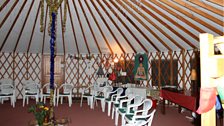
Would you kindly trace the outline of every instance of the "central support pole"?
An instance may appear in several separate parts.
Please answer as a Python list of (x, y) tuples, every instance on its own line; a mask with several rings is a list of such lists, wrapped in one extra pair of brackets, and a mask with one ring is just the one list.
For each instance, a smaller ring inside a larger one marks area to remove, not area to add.
[(54, 92), (55, 88), (54, 90), (54, 65), (55, 49), (54, 51), (55, 47), (55, 38), (56, 40), (55, 33), (55, 23), (56, 15), (53, 11), (52, 16), (51, 31), (50, 47), (50, 116), (49, 114), (50, 124), (52, 126), (54, 126), (54, 113), (53, 104)]

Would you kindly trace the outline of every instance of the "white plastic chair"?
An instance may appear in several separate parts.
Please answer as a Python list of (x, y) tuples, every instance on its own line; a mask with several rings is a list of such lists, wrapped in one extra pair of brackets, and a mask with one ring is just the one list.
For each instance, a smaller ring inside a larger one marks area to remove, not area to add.
[(113, 87), (109, 86), (107, 86), (103, 88), (103, 91), (99, 91), (96, 87), (96, 89), (94, 89), (94, 95), (93, 100), (94, 98), (93, 103), (93, 109), (96, 102), (97, 105), (97, 100), (100, 100), (101, 102), (102, 111), (105, 112), (105, 99), (109, 97), (110, 95), (110, 93), (113, 89)]
[[(151, 99), (144, 99), (142, 103), (133, 105), (129, 105), (127, 108), (127, 115), (126, 113), (124, 118), (125, 120), (124, 124), (126, 122), (129, 124), (133, 124), (137, 121), (136, 119), (140, 117), (145, 117), (147, 116), (149, 111), (152, 107), (153, 102), (152, 101)], [(132, 110), (130, 109), (134, 107), (138, 107), (137, 108), (137, 110), (134, 110), (134, 114), (129, 112)], [(144, 107), (141, 109), (138, 108), (139, 107), (142, 106)], [(143, 118), (143, 120), (146, 120), (146, 118)]]
[[(44, 99), (44, 105), (46, 103), (46, 99), (47, 97), (50, 98), (50, 83), (47, 83), (44, 85), (43, 86), (41, 89), (41, 94), (40, 92), (41, 99), (41, 103)], [(53, 94), (54, 92), (53, 99), (53, 103), (55, 107), (56, 101), (56, 94), (57, 84), (54, 83), (54, 90)]]
[(97, 83), (99, 87), (109, 86), (108, 83), (108, 78), (100, 77), (98, 79), (97, 77), (96, 83)]
[[(68, 97), (69, 107), (71, 107), (72, 103), (72, 93), (74, 86), (74, 85), (66, 83), (64, 84), (62, 84), (57, 90), (57, 107), (58, 105), (59, 99), (61, 96), (61, 105), (63, 102), (63, 97)], [(62, 90), (62, 92), (59, 91)]]
[[(14, 86), (14, 83), (12, 79), (8, 78), (2, 78), (0, 81), (0, 85), (3, 84), (12, 84), (10, 85)], [(5, 98), (0, 98), (1, 102), (3, 103)], [(16, 97), (14, 100), (16, 101)]]
[(117, 96), (114, 102), (112, 109), (112, 120), (114, 117), (114, 113), (117, 112), (117, 111), (119, 107), (120, 101), (122, 100), (129, 99), (133, 98), (134, 94), (133, 96), (131, 89), (130, 91), (130, 88), (127, 88), (125, 91), (125, 95), (121, 96)]
[(105, 101), (108, 105), (108, 116), (110, 116), (111, 106), (111, 104), (117, 102), (116, 99), (116, 97), (122, 96), (121, 95), (123, 92), (123, 88), (118, 88), (115, 90), (107, 93), (109, 93), (108, 96), (109, 94), (109, 98), (105, 99)]
[(15, 93), (15, 89), (13, 85), (11, 84), (7, 84), (1, 83), (0, 88), (0, 98), (2, 105), (3, 103), (5, 98), (10, 98), (11, 102), (11, 104), (13, 107), (14, 109), (15, 105), (15, 97), (16, 99)]
[(29, 81), (25, 81), (23, 84), (23, 108), (25, 104), (25, 100), (27, 99), (27, 105), (29, 102), (29, 97), (35, 97), (36, 101), (36, 103), (39, 102), (39, 95), (40, 85), (37, 83), (33, 81), (27, 80)]
[[(143, 99), (141, 96), (134, 96), (132, 97), (128, 98), (130, 99), (122, 100), (120, 102), (119, 107), (116, 113), (115, 114), (115, 125), (118, 125), (118, 119), (120, 114), (121, 116), (122, 126), (126, 125), (125, 124), (125, 119), (124, 119), (126, 114), (132, 115), (134, 114), (134, 110), (135, 111), (139, 108), (137, 107), (143, 103), (141, 103)], [(123, 104), (126, 103), (126, 105)], [(133, 104), (132, 102), (133, 100)], [(131, 108), (133, 109), (130, 109)]]
[(130, 122), (131, 123), (124, 125), (127, 126), (147, 126), (145, 125), (150, 126), (152, 125), (152, 121), (156, 111), (156, 109), (153, 109), (155, 110), (151, 110), (153, 111), (146, 115), (135, 115), (137, 116), (133, 117), (133, 121), (134, 120), (136, 121)]
[(90, 108), (93, 109), (93, 96), (94, 96), (92, 92), (91, 94), (91, 90), (93, 90), (93, 85), (91, 85), (86, 88), (82, 90), (81, 100), (80, 105), (81, 108), (82, 106), (83, 98), (87, 98), (87, 104), (90, 105)]
[(0, 80), (0, 84), (12, 84), (14, 86), (13, 80), (9, 78), (4, 78)]

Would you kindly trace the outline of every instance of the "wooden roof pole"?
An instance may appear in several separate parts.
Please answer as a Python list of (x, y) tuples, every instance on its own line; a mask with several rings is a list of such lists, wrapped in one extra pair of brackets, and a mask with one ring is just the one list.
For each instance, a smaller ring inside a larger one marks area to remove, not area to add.
[(216, 4), (220, 6), (224, 7), (224, 3), (223, 0), (208, 0), (208, 1)]
[[(126, 41), (135, 53), (137, 52), (133, 45), (130, 43), (128, 39), (124, 33), (114, 20), (104, 8), (104, 7), (101, 6), (107, 15), (113, 23), (118, 30), (122, 35)], [(117, 17), (119, 21), (120, 19), (120, 22), (124, 25), (125, 25), (125, 28), (127, 28), (129, 32), (133, 35), (134, 35), (126, 25), (122, 22), (122, 21), (116, 14), (109, 5), (107, 2), (106, 4), (112, 12), (116, 17), (116, 19)], [(140, 41), (134, 36), (132, 37), (134, 37), (136, 41)], [(145, 51), (147, 52), (146, 48)], [(101, 2), (100, 5), (102, 5)]]
[[(75, 43), (77, 50), (78, 56), (80, 53), (77, 41), (75, 32), (74, 27), (73, 21), (70, 8), (70, 4), (68, 4), (68, 9), (70, 20), (71, 26), (72, 24), (73, 37), (74, 37)], [(68, 2), (69, 2), (69, 1), (68, 0)]]
[(29, 16), (31, 10), (34, 4), (34, 0), (32, 0), (32, 2), (27, 14), (25, 18), (25, 20), (22, 26), (22, 29), (20, 31), (16, 44), (13, 51), (14, 53), (16, 51), (18, 44), (24, 29), (26, 23)]
[[(189, 41), (189, 40), (185, 38), (185, 36), (181, 34), (175, 29), (169, 25), (167, 25), (167, 23), (162, 20), (156, 15), (151, 12), (146, 8), (143, 6), (140, 7), (143, 9), (143, 10), (154, 18), (161, 23), (170, 30), (176, 35), (180, 38), (186, 43), (193, 48), (198, 48), (193, 44)], [(142, 0), (143, 4), (150, 8), (152, 7), (153, 10), (153, 7), (148, 3), (143, 0), (143, 2)], [(133, 0), (131, 0), (131, 1), (137, 5), (137, 2)], [(155, 9), (154, 11), (156, 11)], [(160, 14), (162, 14), (161, 12)]]
[(6, 0), (2, 5), (0, 8), (0, 13), (2, 11), (9, 2), (11, 0)]
[(100, 16), (102, 20), (107, 27), (113, 37), (118, 45), (119, 45), (120, 48), (124, 54), (126, 53), (124, 49), (121, 45), (120, 43), (114, 34), (106, 21), (103, 17), (103, 16), (100, 11), (97, 7), (95, 3), (92, 1), (90, 1)]
[(220, 10), (210, 5), (205, 3), (206, 2), (201, 1), (192, 0), (188, 1), (194, 4), (204, 8), (208, 10), (221, 16), (224, 16), (224, 15), (223, 11)]
[(87, 22), (88, 26), (90, 29), (92, 36), (93, 34), (94, 41), (97, 46), (99, 53), (102, 54), (102, 52), (99, 45), (95, 35), (89, 21), (85, 12), (82, 4), (81, 5), (81, 1), (78, 1), (80, 5), (83, 12), (85, 18)]
[[(23, 2), (22, 6), (21, 7), (17, 15), (16, 15), (15, 20), (13, 22), (12, 25), (11, 25), (10, 30), (8, 32), (0, 48), (0, 52), (2, 52), (2, 50), (13, 28), (14, 28), (15, 24), (17, 22), (18, 18), (21, 13), (26, 3), (27, 3), (27, 0)], [(2, 27), (0, 26), (0, 28)], [(11, 10), (10, 11), (11, 11)], [(11, 13), (11, 12), (10, 12)]]
[(224, 26), (224, 22), (218, 19), (212, 15), (211, 15), (208, 13), (206, 13), (199, 9), (195, 7), (194, 7), (191, 5), (189, 3), (178, 0), (172, 0), (174, 1), (180, 5), (185, 7), (186, 8), (187, 8), (192, 11), (210, 20), (219, 25), (223, 27)]
[[(16, 0), (6, 15), (2, 21), (0, 25), (0, 29), (1, 28), (9, 16), (13, 10), (15, 6), (16, 6), (19, 1), (20, 0)], [(3, 5), (2, 8), (4, 7)]]
[(158, 26), (153, 22), (146, 16), (141, 12), (136, 9), (138, 8), (132, 7), (132, 6), (130, 2), (126, 0), (124, 0), (125, 3), (134, 10), (141, 16), (151, 24), (157, 29), (165, 36), (178, 47), (181, 49), (185, 49), (177, 42), (176, 43), (176, 39), (175, 41), (172, 37), (162, 30), (163, 29)]
[(34, 33), (35, 28), (37, 20), (38, 15), (39, 13), (41, 2), (40, 0), (38, 7), (38, 8), (35, 19), (34, 23), (31, 34), (29, 42), (28, 47), (26, 52), (28, 53), (30, 49), (31, 44)]
[[(63, 45), (62, 43), (63, 47), (63, 52), (65, 56), (66, 52), (64, 51), (66, 51), (65, 47), (65, 43), (64, 34), (63, 30), (61, 30), (62, 34), (62, 39)], [(60, 10), (61, 24), (61, 29), (63, 29), (63, 25), (62, 14), (62, 8), (61, 10), (62, 7), (60, 5)], [(64, 2), (64, 4), (65, 4), (65, 3)], [(55, 44), (56, 44), (56, 43), (55, 42)]]
[(89, 9), (90, 13), (94, 20), (94, 22), (95, 22), (97, 26), (100, 31), (100, 32), (103, 37), (103, 38), (107, 45), (112, 55), (114, 54), (114, 53), (110, 45), (109, 44), (109, 43), (106, 38), (106, 37), (103, 32), (102, 29), (96, 19), (96, 18), (93, 13), (91, 9), (90, 8), (90, 7), (87, 2), (86, 0), (83, 1), (85, 2), (88, 9)]
[(45, 19), (45, 23), (43, 24), (45, 24), (44, 29), (43, 33), (44, 31), (43, 36), (42, 49), (42, 56), (44, 52), (44, 47), (45, 39), (46, 29), (47, 23), (46, 25), (48, 15), (47, 17), (48, 7), (48, 6), (46, 6)]
[(89, 45), (88, 45), (85, 33), (84, 32), (84, 31), (81, 20), (80, 21), (80, 17), (75, 3), (74, 0), (72, 0), (73, 5), (75, 9), (77, 15), (78, 21), (80, 25), (83, 37), (84, 37), (84, 41), (87, 48), (87, 49), (89, 56), (91, 52), (90, 51)]
[(210, 29), (211, 30), (220, 35), (223, 35), (223, 32), (213, 26), (199, 18), (186, 11), (175, 5), (171, 2), (166, 0), (161, 0), (161, 2), (165, 3), (167, 5), (180, 12), (181, 13), (182, 13), (190, 18), (195, 21)]
[[(181, 15), (179, 15), (174, 11), (173, 11), (156, 0), (151, 0), (152, 3), (165, 10), (167, 10), (165, 11), (171, 14), (177, 18), (191, 27), (199, 32), (204, 33), (205, 31), (196, 25), (192, 23), (188, 20), (184, 18), (181, 17)], [(199, 43), (199, 37), (198, 37), (196, 39)]]
[[(193, 34), (190, 30), (181, 25), (182, 24), (177, 23), (177, 21), (165, 14), (161, 11), (147, 2), (145, 1), (143, 1), (143, 4), (147, 5), (147, 6), (158, 14), (162, 16), (162, 17), (166, 19), (174, 25), (186, 33), (193, 38), (197, 40), (199, 40), (197, 35)], [(165, 9), (164, 11), (166, 11)]]
[[(126, 10), (137, 20), (139, 20), (137, 21), (141, 23), (140, 24), (144, 26), (152, 35), (153, 33), (153, 37), (154, 35), (156, 39), (159, 39), (157, 40), (170, 51), (172, 50), (157, 34), (152, 30), (139, 18), (131, 11), (125, 6), (124, 6), (120, 0), (116, 1)], [(125, 15), (125, 12), (120, 9), (119, 6), (116, 5), (114, 1), (111, 1), (114, 6), (122, 13), (120, 14), (123, 14), (126, 19), (133, 25), (134, 25), (137, 30), (150, 42), (150, 44), (152, 44), (156, 47), (151, 40), (149, 41), (147, 35), (145, 35), (145, 33), (138, 28), (138, 27), (129, 17)], [(141, 43), (140, 41), (139, 45)], [(142, 44), (141, 46), (143, 46)], [(158, 49), (157, 51), (159, 51)]]

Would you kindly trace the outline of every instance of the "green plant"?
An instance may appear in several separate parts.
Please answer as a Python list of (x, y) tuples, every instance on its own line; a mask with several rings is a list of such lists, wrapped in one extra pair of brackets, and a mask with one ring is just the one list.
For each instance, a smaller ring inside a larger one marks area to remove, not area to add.
[(37, 104), (30, 107), (29, 109), (29, 113), (31, 113), (31, 111), (34, 115), (37, 122), (39, 126), (43, 126), (44, 121), (45, 122), (49, 115), (49, 108), (47, 106), (46, 107), (44, 103), (41, 102), (37, 103)]

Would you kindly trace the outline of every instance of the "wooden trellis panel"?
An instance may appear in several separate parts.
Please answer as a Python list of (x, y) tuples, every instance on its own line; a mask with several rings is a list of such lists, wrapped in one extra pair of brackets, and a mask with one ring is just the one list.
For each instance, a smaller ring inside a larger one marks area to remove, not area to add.
[[(190, 74), (191, 72), (191, 70), (194, 69), (196, 70), (197, 77), (197, 81), (196, 81), (198, 85), (200, 82), (200, 59), (199, 58), (200, 52), (196, 50), (195, 50), (190, 52), (192, 53), (191, 56), (188, 58), (190, 58), (190, 62), (189, 65), (190, 63), (190, 68), (188, 67), (190, 70)], [(188, 78), (187, 76), (188, 82), (189, 80), (190, 86), (191, 88), (188, 90), (192, 90), (193, 86), (193, 84), (191, 80), (191, 74)]]
[(14, 83), (17, 85), (15, 86), (17, 90), (16, 93), (17, 98), (22, 98), (22, 89), (23, 87), (22, 83), (27, 79), (27, 54), (22, 53), (24, 54), (15, 53), (14, 56)]
[[(74, 56), (66, 55), (65, 58), (65, 82), (73, 84), (75, 87), (74, 92), (76, 97), (80, 97), (81, 90), (86, 87), (92, 84), (96, 81), (98, 77), (96, 74), (100, 65), (102, 65), (105, 75), (102, 77), (106, 77), (107, 74), (112, 72), (112, 65), (106, 68), (105, 64), (108, 60), (110, 64), (116, 58), (123, 62), (124, 61), (122, 68), (128, 74), (127, 79), (131, 80), (129, 74), (133, 74), (132, 73), (134, 66), (134, 62), (135, 54), (115, 55), (105, 54), (101, 55), (100, 54), (96, 55), (83, 55), (81, 56), (75, 55), (80, 58), (74, 58)], [(0, 53), (0, 78), (10, 78), (14, 80), (17, 91), (17, 98), (22, 98), (22, 82), (27, 79), (32, 80), (37, 82), (41, 82), (41, 54), (32, 54), (4, 53)], [(161, 86), (161, 82), (166, 76), (170, 78), (172, 73), (165, 71), (162, 77), (158, 74), (154, 80), (152, 80), (152, 61), (156, 60), (160, 61), (156, 65), (156, 69), (161, 73), (160, 67), (166, 67), (167, 64), (162, 64), (161, 60), (169, 61), (170, 62), (173, 60), (177, 60), (178, 64), (177, 72), (178, 78), (173, 78), (173, 82), (178, 81), (178, 87), (187, 90), (191, 90), (191, 81), (190, 77), (191, 69), (196, 67), (196, 61), (192, 59), (194, 59), (196, 53), (200, 53), (197, 51), (183, 51), (179, 52), (173, 52), (169, 53), (157, 52), (148, 54), (148, 64), (149, 62), (148, 75), (149, 77), (147, 81), (142, 81), (136, 86), (146, 87), (158, 85), (159, 89)], [(156, 81), (158, 84), (152, 83)]]
[(5, 78), (9, 78), (13, 79), (13, 53), (0, 53), (0, 79)]
[[(156, 53), (149, 53), (149, 57), (148, 55), (149, 59), (147, 59), (151, 62), (150, 63), (149, 67), (150, 65), (149, 70), (149, 71), (153, 71), (152, 70), (153, 65), (152, 67), (152, 61), (158, 60), (159, 61), (156, 65), (155, 63), (156, 67), (155, 68), (158, 72), (158, 73), (156, 76), (155, 74), (156, 78), (155, 77), (154, 81), (152, 77), (154, 73), (151, 74), (151, 79), (149, 79), (153, 82), (151, 82), (153, 86), (158, 85), (157, 89), (158, 87), (159, 89), (161, 84), (160, 80), (161, 76), (160, 78), (160, 64), (161, 66), (160, 62), (161, 60), (160, 53), (158, 52)], [(155, 83), (156, 82), (158, 83)]]
[(32, 53), (28, 54), (27, 59), (27, 79), (32, 80), (38, 83), (42, 82), (41, 81), (41, 54), (30, 54)]
[(16, 97), (18, 98), (22, 98), (22, 85), (23, 81), (27, 79), (32, 80), (39, 83), (41, 79), (40, 77), (41, 75), (41, 54), (37, 54), (13, 53), (0, 53), (0, 78), (11, 78), (14, 82), (16, 90)]
[(186, 51), (185, 55), (184, 53), (185, 57), (184, 55), (185, 59), (184, 57), (185, 67), (185, 84), (186, 90), (191, 90), (191, 62), (195, 55), (194, 56), (194, 51), (193, 50), (191, 51)]
[[(183, 88), (183, 84), (182, 80), (183, 76), (182, 71), (183, 66), (182, 68), (183, 65), (182, 60), (182, 54), (183, 53), (174, 51), (172, 54), (173, 59), (176, 59), (178, 63), (177, 74), (178, 72), (178, 78), (177, 83), (178, 81), (178, 86), (179, 88)], [(177, 80), (173, 80), (174, 82)]]
[(152, 57), (152, 53), (149, 53), (148, 56), (148, 76), (147, 85), (145, 86), (150, 87), (148, 86), (152, 87), (153, 86), (152, 83), (152, 65), (151, 61)]
[[(78, 68), (79, 68), (78, 61), (77, 59), (73, 58), (74, 56), (66, 55), (65, 60), (65, 81), (66, 83), (70, 83), (74, 85), (75, 87), (79, 86), (77, 85), (78, 83), (78, 79), (79, 81), (78, 75), (79, 77)], [(74, 90), (75, 93), (78, 91)]]
[(161, 69), (165, 71), (160, 71), (164, 74), (160, 74), (163, 75), (161, 77), (161, 81), (164, 82), (162, 85), (166, 84), (170, 84), (171, 83), (166, 81), (170, 79), (166, 79), (168, 78), (171, 78), (171, 74), (169, 70), (170, 69), (172, 69), (170, 65), (170, 60), (171, 62), (170, 58), (171, 59), (169, 54), (167, 53), (169, 52), (164, 53), (163, 51), (161, 54), (160, 52), (161, 60), (162, 60), (165, 62), (161, 62)]

